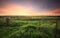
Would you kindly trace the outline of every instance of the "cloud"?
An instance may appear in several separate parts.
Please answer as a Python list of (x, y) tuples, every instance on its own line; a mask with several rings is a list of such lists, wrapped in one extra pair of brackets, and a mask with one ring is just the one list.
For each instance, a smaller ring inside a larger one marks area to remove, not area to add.
[(33, 7), (35, 7), (30, 5), (24, 6), (20, 4), (20, 5), (14, 3), (12, 4), (11, 2), (10, 4), (6, 4), (2, 9), (0, 6), (0, 16), (59, 16), (60, 14), (60, 8), (57, 8), (52, 10), (48, 10), (42, 11), (44, 10), (40, 11), (36, 11), (38, 12), (32, 11), (34, 10)]

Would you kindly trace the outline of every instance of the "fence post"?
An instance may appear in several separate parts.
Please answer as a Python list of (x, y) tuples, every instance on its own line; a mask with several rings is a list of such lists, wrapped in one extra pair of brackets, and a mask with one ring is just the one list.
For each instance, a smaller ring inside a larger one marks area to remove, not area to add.
[(6, 17), (6, 25), (9, 26), (10, 24), (10, 18), (8, 17)]
[(59, 38), (57, 37), (58, 29), (58, 20), (60, 19), (57, 15), (56, 21), (55, 32), (55, 38)]

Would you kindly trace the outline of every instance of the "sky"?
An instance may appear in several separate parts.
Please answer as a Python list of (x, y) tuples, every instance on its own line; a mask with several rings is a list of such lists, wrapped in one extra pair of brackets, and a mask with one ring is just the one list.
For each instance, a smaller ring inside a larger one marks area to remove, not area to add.
[(60, 16), (60, 0), (0, 0), (0, 16)]

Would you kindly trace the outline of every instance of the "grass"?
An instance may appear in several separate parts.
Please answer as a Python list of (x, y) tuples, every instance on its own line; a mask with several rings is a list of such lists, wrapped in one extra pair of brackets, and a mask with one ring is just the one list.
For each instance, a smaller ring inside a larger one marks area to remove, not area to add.
[[(54, 38), (54, 35), (55, 35), (55, 26), (56, 26), (56, 20), (52, 20), (52, 19), (55, 19), (56, 17), (9, 17), (10, 18), (9, 23), (11, 24), (8, 26), (6, 25), (6, 18), (5, 17), (2, 17), (0, 18), (0, 38)], [(58, 33), (58, 38), (59, 38), (60, 36), (59, 36), (60, 34), (59, 34), (60, 32), (58, 31), (59, 33)], [(59, 23), (60, 23), (60, 20), (58, 21), (58, 25), (60, 25)], [(60, 31), (60, 28), (59, 28), (60, 26), (58, 27)], [(51, 20), (48, 20), (48, 19), (51, 19)], [(51, 19), (51, 18), (53, 18)]]

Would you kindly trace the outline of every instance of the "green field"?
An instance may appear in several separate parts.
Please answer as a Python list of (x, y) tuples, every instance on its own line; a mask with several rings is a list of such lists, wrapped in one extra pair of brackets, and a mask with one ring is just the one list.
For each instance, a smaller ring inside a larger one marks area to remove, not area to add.
[[(27, 16), (9, 16), (9, 17), (0, 16), (0, 38), (55, 38), (55, 36), (57, 36), (57, 38), (60, 38), (60, 20), (58, 19), (59, 17), (47, 17), (46, 15), (44, 18), (43, 16), (35, 16), (35, 17), (33, 16), (33, 17), (27, 17)], [(56, 33), (56, 29), (57, 29), (57, 31), (58, 33)], [(59, 26), (56, 28), (56, 25)], [(56, 18), (59, 20), (56, 20)], [(8, 21), (7, 20), (8, 20)], [(6, 23), (7, 22), (7, 23)], [(56, 23), (57, 23), (57, 24)]]

